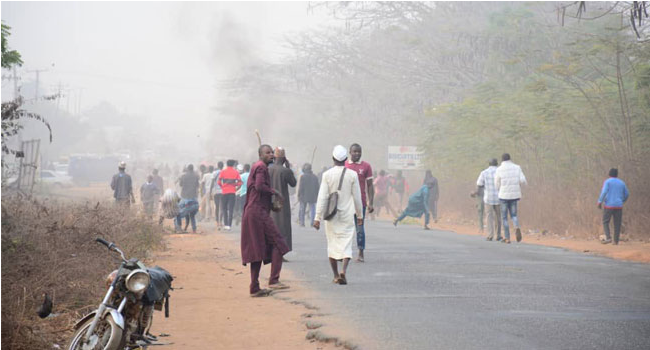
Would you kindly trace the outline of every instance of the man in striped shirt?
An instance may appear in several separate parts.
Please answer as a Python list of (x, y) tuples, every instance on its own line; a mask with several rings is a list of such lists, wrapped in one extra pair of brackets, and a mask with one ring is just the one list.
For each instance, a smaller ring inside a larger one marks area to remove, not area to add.
[(498, 162), (496, 158), (494, 158), (489, 161), (489, 167), (481, 172), (477, 180), (477, 186), (484, 188), (483, 195), (483, 200), (488, 212), (488, 230), (489, 234), (487, 238), (488, 241), (493, 241), (495, 230), (496, 228), (496, 241), (502, 241), (501, 232), (501, 221), (500, 216), (501, 216), (498, 193), (494, 180)]

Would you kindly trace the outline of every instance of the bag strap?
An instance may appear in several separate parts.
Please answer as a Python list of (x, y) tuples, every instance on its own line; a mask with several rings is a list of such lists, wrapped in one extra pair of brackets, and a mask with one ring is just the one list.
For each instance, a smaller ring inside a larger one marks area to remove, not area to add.
[(342, 181), (344, 177), (345, 171), (348, 169), (344, 167), (344, 171), (343, 169), (341, 176), (339, 180), (339, 183), (337, 191), (340, 191), (342, 187)]

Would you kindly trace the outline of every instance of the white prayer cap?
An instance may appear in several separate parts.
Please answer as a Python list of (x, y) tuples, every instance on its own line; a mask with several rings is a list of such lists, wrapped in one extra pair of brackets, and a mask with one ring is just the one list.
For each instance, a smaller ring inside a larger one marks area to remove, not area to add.
[(338, 145), (334, 147), (333, 152), (332, 154), (334, 159), (338, 161), (343, 161), (347, 159), (348, 155), (347, 150), (344, 146), (340, 145)]
[(118, 166), (118, 168), (123, 169), (127, 168), (126, 167), (126, 163), (123, 161), (121, 161)]
[(242, 164), (238, 164), (236, 169), (239, 171), (243, 171), (244, 169), (244, 165)]

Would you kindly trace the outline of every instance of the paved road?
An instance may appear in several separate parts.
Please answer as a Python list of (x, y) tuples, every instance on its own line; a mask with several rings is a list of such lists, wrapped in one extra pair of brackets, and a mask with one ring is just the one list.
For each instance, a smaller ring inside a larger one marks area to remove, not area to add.
[(284, 265), (317, 292), (318, 296), (312, 302), (317, 305), (326, 305), (347, 318), (367, 335), (377, 340), (373, 348), (390, 349), (650, 349), (650, 265), (625, 262), (536, 245), (489, 242), (478, 236), (469, 236), (439, 231), (424, 231), (414, 226), (401, 226), (397, 229), (384, 222), (369, 222), (367, 230), (367, 250), (366, 263), (352, 263), (348, 272), (349, 286), (334, 285), (326, 256), (326, 243), (323, 232), (294, 226), (294, 251), (288, 255), (290, 262)]

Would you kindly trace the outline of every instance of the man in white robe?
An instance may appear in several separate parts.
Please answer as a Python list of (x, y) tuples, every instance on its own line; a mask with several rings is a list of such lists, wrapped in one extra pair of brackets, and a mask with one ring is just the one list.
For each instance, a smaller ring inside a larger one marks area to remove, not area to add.
[[(349, 262), (352, 257), (352, 243), (355, 231), (355, 213), (358, 220), (357, 225), (363, 225), (363, 207), (361, 197), (361, 192), (357, 172), (345, 170), (345, 162), (348, 157), (347, 149), (339, 144), (334, 148), (333, 153), (334, 166), (323, 174), (316, 206), (316, 213), (313, 226), (318, 230), (320, 226), (320, 222), (326, 215), (329, 195), (337, 191), (341, 181), (341, 188), (338, 195), (337, 212), (333, 217), (325, 221), (325, 228), (327, 240), (329, 261), (334, 275), (334, 283), (343, 285), (347, 284), (346, 273)], [(338, 271), (338, 263), (342, 259), (342, 272)]]

